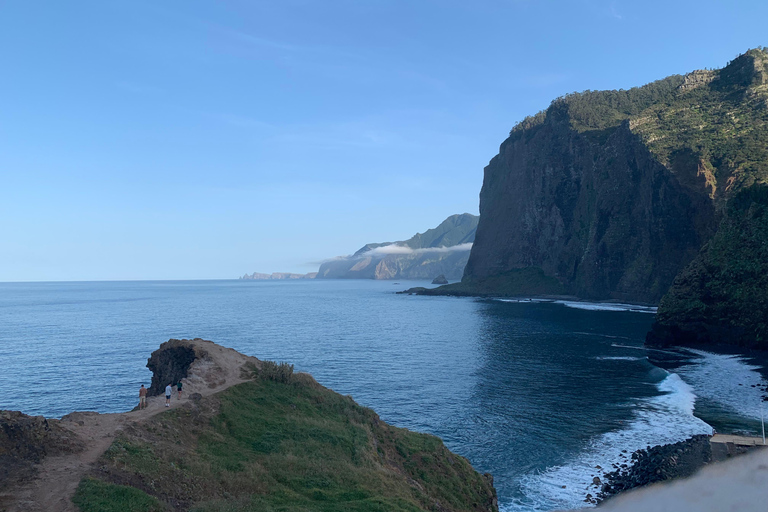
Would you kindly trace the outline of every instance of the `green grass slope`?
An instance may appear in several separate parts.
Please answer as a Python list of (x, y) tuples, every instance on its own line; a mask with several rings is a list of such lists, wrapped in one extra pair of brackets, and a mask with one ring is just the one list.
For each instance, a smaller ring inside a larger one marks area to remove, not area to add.
[(490, 477), (477, 474), (466, 459), (451, 453), (437, 437), (393, 427), (381, 421), (373, 411), (358, 405), (349, 397), (344, 397), (317, 384), (308, 374), (292, 374), (290, 370), (263, 375), (216, 395), (198, 400), (125, 429), (103, 456), (98, 469), (80, 484), (75, 500), (82, 512), (123, 509), (109, 502), (124, 503), (125, 510), (190, 510), (200, 512), (290, 511), (493, 511), (498, 509)]

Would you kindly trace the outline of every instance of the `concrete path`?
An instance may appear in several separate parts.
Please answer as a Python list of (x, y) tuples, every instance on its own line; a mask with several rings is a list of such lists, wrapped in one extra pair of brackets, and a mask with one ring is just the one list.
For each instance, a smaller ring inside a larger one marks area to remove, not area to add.
[(750, 446), (763, 445), (765, 444), (762, 437), (751, 437), (731, 435), (721, 434), (716, 434), (710, 438), (710, 443), (731, 443), (738, 446)]

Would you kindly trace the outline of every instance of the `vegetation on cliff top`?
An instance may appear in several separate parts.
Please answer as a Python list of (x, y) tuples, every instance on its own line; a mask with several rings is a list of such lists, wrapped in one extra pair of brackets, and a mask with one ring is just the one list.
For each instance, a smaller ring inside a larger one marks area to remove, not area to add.
[(477, 474), (465, 459), (448, 451), (439, 438), (390, 426), (380, 420), (374, 412), (316, 383), (308, 374), (293, 374), (289, 365), (268, 365), (253, 381), (242, 384), (127, 428), (107, 450), (94, 473), (82, 482), (75, 499), (83, 512), (103, 510), (111, 495), (126, 506), (144, 503), (133, 510), (156, 510), (159, 503), (165, 510), (192, 510), (200, 512), (247, 511), (417, 511), (426, 510), (463, 511), (496, 511), (495, 494), (490, 479)]
[(598, 142), (604, 142), (610, 134), (624, 122), (629, 121), (633, 132), (638, 134), (658, 160), (674, 173), (692, 161), (698, 166), (702, 184), (709, 189), (710, 197), (736, 192), (753, 184), (768, 181), (768, 63), (768, 48), (756, 48), (739, 56), (722, 69), (691, 72), (687, 76), (676, 75), (628, 90), (588, 91), (571, 94), (555, 99), (547, 110), (525, 119), (513, 128), (510, 134), (510, 139), (525, 136), (525, 132), (543, 124), (548, 117), (567, 118), (573, 128)]

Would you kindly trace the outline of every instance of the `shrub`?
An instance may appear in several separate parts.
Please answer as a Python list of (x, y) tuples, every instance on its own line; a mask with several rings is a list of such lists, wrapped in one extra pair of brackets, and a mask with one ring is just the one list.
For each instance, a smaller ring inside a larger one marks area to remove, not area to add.
[(277, 363), (273, 361), (262, 361), (262, 364), (260, 368), (255, 365), (251, 365), (250, 367), (253, 379), (261, 379), (270, 380), (283, 383), (289, 383), (293, 381), (294, 377), (293, 373), (294, 369), (294, 365), (285, 362)]

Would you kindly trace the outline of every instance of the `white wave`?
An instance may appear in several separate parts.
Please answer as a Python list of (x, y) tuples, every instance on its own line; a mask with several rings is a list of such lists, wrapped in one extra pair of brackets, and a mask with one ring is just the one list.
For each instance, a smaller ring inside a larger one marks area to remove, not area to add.
[(624, 311), (655, 314), (657, 311), (657, 307), (618, 303), (601, 303), (574, 301), (568, 301), (558, 300), (554, 302), (570, 308), (597, 311)]
[[(589, 506), (584, 500), (587, 493), (594, 495), (600, 489), (592, 484), (593, 475), (603, 479), (603, 473), (614, 470), (613, 464), (628, 463), (633, 451), (656, 445), (678, 442), (696, 434), (711, 434), (711, 427), (693, 415), (694, 405), (696, 398), (691, 387), (676, 374), (670, 374), (657, 386), (662, 395), (648, 399), (637, 400), (634, 406), (635, 416), (625, 429), (606, 433), (592, 440), (579, 455), (564, 465), (551, 468), (539, 473), (526, 475), (521, 480), (521, 490), (526, 498), (501, 506), (502, 512), (541, 511), (557, 509), (571, 509)], [(620, 455), (623, 450), (628, 450), (624, 457)], [(599, 471), (596, 466), (603, 468)]]
[(673, 351), (651, 348), (643, 346), (635, 346), (627, 345), (616, 343), (612, 343), (611, 346), (617, 348), (623, 348), (637, 350), (656, 352), (664, 353), (672, 355), (679, 356), (679, 353)]
[(686, 349), (697, 356), (695, 364), (683, 366), (676, 370), (692, 385), (697, 395), (714, 403), (726, 410), (735, 413), (740, 416), (759, 420), (761, 415), (761, 407), (763, 407), (768, 418), (768, 404), (762, 404), (763, 391), (768, 383), (757, 370), (761, 367), (749, 364), (744, 357), (736, 355), (717, 354), (693, 349)]
[(620, 356), (598, 356), (593, 359), (598, 360), (619, 360), (634, 361), (638, 361), (646, 359), (645, 357)]
[(496, 298), (495, 300), (503, 302), (518, 303), (540, 303), (555, 302), (551, 299), (529, 298)]

